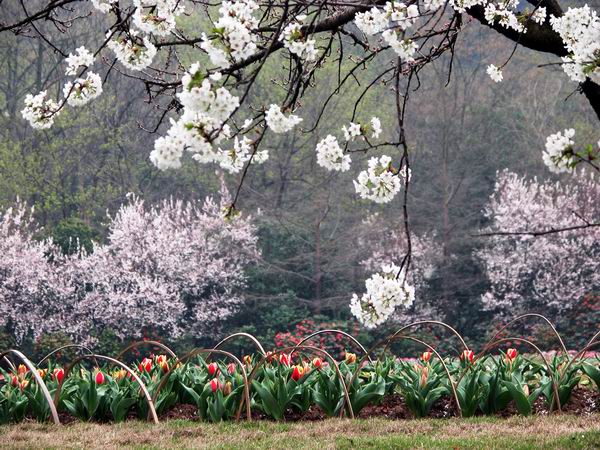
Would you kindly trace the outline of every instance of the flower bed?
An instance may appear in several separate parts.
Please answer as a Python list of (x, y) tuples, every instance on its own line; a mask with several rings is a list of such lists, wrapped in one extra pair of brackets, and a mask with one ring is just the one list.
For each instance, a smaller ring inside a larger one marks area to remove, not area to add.
[[(194, 418), (214, 422), (239, 419), (294, 420), (317, 420), (329, 417), (366, 417), (381, 416), (390, 418), (548, 414), (559, 410), (582, 414), (600, 411), (600, 357), (584, 352), (597, 343), (595, 336), (581, 352), (574, 354), (567, 352), (521, 354), (517, 349), (491, 350), (506, 341), (526, 343), (539, 351), (537, 346), (520, 338), (495, 338), (477, 355), (463, 344), (458, 357), (442, 357), (436, 350), (424, 343), (428, 350), (412, 359), (402, 359), (384, 355), (390, 343), (401, 338), (417, 340), (404, 332), (383, 341), (384, 354), (375, 360), (373, 350), (362, 355), (347, 352), (343, 360), (338, 362), (326, 351), (306, 344), (316, 333), (297, 345), (266, 353), (258, 341), (242, 333), (230, 337), (249, 337), (257, 344), (258, 353), (240, 358), (220, 349), (197, 349), (180, 358), (164, 345), (153, 341), (143, 341), (132, 345), (115, 358), (87, 353), (61, 368), (52, 362), (52, 354), (35, 366), (23, 355), (16, 351), (7, 352), (24, 362), (16, 367), (5, 357), (4, 362), (10, 369), (1, 369), (0, 404), (0, 423), (19, 422), (28, 417), (43, 421), (122, 421), (133, 418), (158, 421), (162, 418)], [(121, 361), (124, 352), (147, 344), (161, 350), (161, 354), (150, 354), (130, 367)], [(353, 337), (344, 335), (362, 348)]]

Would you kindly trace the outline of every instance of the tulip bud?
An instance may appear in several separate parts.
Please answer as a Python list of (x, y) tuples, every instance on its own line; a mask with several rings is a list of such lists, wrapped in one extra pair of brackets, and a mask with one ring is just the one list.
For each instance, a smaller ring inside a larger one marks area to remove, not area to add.
[(424, 362), (429, 362), (431, 358), (432, 354), (432, 352), (428, 351), (426, 351), (422, 353), (421, 358)]
[(509, 348), (506, 352), (506, 356), (509, 361), (513, 361), (517, 356), (517, 350), (513, 348)]
[(236, 373), (236, 364), (234, 363), (230, 363), (229, 365), (228, 363), (227, 369), (229, 374), (232, 375)]
[(247, 355), (243, 356), (243, 362), (248, 366), (250, 366), (252, 363), (252, 357), (250, 355)]
[(59, 382), (61, 384), (64, 378), (64, 369), (60, 368), (55, 368), (53, 371), (53, 378)]
[(420, 383), (421, 387), (425, 387), (426, 383), (427, 383), (428, 373), (428, 367), (423, 367), (421, 374)]
[(348, 352), (346, 352), (345, 355), (345, 362), (348, 364), (355, 363), (357, 359), (357, 358), (356, 354)]
[(527, 384), (524, 384), (523, 387), (523, 391), (526, 396), (529, 396), (530, 394), (529, 388)]
[(29, 382), (30, 381), (23, 379), (20, 383), (20, 388), (22, 392), (27, 386), (28, 386)]
[(211, 389), (213, 393), (222, 388), (222, 384), (221, 383), (217, 378), (213, 378), (210, 383)]
[(313, 367), (318, 370), (320, 370), (323, 366), (323, 361), (322, 359), (317, 357), (312, 360)]
[(145, 372), (149, 373), (151, 371), (152, 365), (152, 359), (146, 358), (144, 358), (138, 366), (140, 372)]
[(217, 375), (219, 370), (217, 363), (213, 362), (208, 365), (208, 371), (209, 375), (213, 377)]
[(290, 366), (291, 362), (291, 358), (289, 354), (281, 353), (279, 357), (279, 362), (284, 365), (289, 366)]
[(266, 354), (266, 359), (268, 363), (272, 362), (276, 356), (273, 351), (267, 351)]
[(163, 366), (168, 363), (168, 359), (166, 355), (158, 355), (155, 357), (155, 361), (157, 365), (162, 367)]
[(13, 387), (17, 387), (19, 385), (19, 381), (17, 376), (13, 375), (11, 375), (11, 384)]
[(122, 379), (126, 377), (128, 373), (126, 370), (122, 369), (121, 369), (113, 372), (113, 375), (112, 375), (114, 379), (118, 380)]
[(105, 381), (105, 375), (100, 371), (99, 370), (96, 374), (95, 379), (96, 384), (98, 385), (102, 385)]
[(24, 378), (22, 377), (27, 373), (29, 369), (25, 365), (21, 364), (18, 367), (18, 368), (17, 372), (20, 378)]
[(468, 350), (464, 350), (460, 357), (461, 360), (466, 360), (470, 362), (473, 362), (474, 356), (474, 354), (472, 350), (466, 349)]
[(49, 369), (37, 369), (37, 372), (39, 376), (43, 379), (46, 377), (48, 370)]
[(224, 396), (228, 396), (232, 392), (233, 388), (232, 387), (232, 383), (228, 381), (227, 383), (226, 381), (224, 388), (223, 387), (223, 392)]
[(302, 366), (296, 365), (295, 365), (292, 372), (291, 377), (295, 382), (299, 381), (302, 377), (304, 373), (304, 369)]

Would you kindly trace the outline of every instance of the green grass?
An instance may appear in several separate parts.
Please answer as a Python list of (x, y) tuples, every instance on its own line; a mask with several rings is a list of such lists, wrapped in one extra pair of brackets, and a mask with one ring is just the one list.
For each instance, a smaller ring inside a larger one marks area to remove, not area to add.
[(331, 449), (368, 448), (376, 449), (421, 448), (464, 449), (531, 449), (544, 448), (567, 449), (589, 449), (600, 448), (600, 415), (586, 416), (555, 415), (548, 417), (514, 417), (507, 419), (496, 418), (399, 420), (372, 419), (364, 420), (329, 420), (317, 422), (276, 423), (272, 422), (253, 422), (210, 424), (179, 420), (164, 422), (158, 425), (141, 422), (131, 422), (116, 424), (79, 423), (57, 427), (33, 422), (0, 427), (0, 448), (131, 448), (148, 449), (152, 448), (271, 449), (293, 448), (304, 449)]

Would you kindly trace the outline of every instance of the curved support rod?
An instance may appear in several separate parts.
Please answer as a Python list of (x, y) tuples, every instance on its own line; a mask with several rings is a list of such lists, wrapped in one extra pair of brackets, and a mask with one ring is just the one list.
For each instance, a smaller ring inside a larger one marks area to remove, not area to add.
[(153, 401), (144, 383), (134, 370), (119, 360), (107, 356), (96, 354), (89, 354), (87, 355), (83, 355), (78, 357), (74, 360), (65, 368), (63, 380), (58, 385), (54, 398), (54, 404), (58, 406), (60, 395), (64, 381), (66, 380), (68, 375), (75, 365), (85, 359), (91, 359), (95, 361), (98, 359), (106, 361), (118, 366), (129, 373), (130, 376), (135, 379), (143, 393), (149, 408), (149, 414), (155, 424), (159, 423), (158, 417), (154, 405)]
[(166, 351), (173, 358), (177, 359), (176, 354), (168, 347), (164, 344), (160, 342), (151, 340), (139, 341), (134, 342), (123, 349), (116, 355), (115, 359), (119, 360), (129, 351), (135, 348), (145, 345), (150, 345), (158, 347)]
[(536, 313), (526, 313), (528, 314), (523, 314), (513, 319), (499, 329), (497, 333), (489, 340), (483, 348), (482, 353), (485, 353), (487, 350), (487, 346), (498, 338), (500, 334), (513, 324), (526, 318), (532, 317), (539, 318), (546, 322), (551, 329), (554, 334), (557, 338), (560, 344), (562, 350), (569, 359), (569, 355), (566, 347), (560, 335), (557, 331), (553, 324), (544, 316), (540, 314)]
[[(355, 418), (350, 399), (346, 383), (340, 370), (336, 360), (326, 351), (316, 347), (303, 345), (301, 346), (293, 346), (280, 349), (271, 353), (268, 357), (264, 356), (254, 367), (249, 376), (249, 383), (252, 382), (259, 368), (265, 364), (270, 359), (282, 354), (295, 350), (304, 350), (318, 353), (326, 357), (332, 364), (341, 383), (344, 394), (344, 403), (342, 404), (340, 412), (342, 413), (347, 406), (351, 420)], [(241, 406), (240, 404), (240, 410), (238, 411), (238, 415), (240, 414)]]
[(13, 354), (22, 361), (32, 374), (41, 390), (44, 397), (49, 407), (53, 420), (56, 425), (60, 425), (60, 422), (56, 408), (52, 400), (52, 398), (43, 380), (39, 374), (36, 367), (24, 354), (17, 350), (13, 349), (10, 349), (0, 354), (0, 357), (4, 357), (9, 354)]
[(248, 379), (244, 364), (234, 355), (225, 351), (217, 349), (207, 349), (197, 348), (186, 354), (180, 359), (176, 359), (176, 363), (164, 374), (156, 388), (154, 395), (155, 402), (160, 392), (168, 380), (174, 368), (176, 368), (183, 364), (186, 364), (192, 357), (200, 354), (207, 353), (209, 356), (213, 353), (220, 354), (232, 359), (241, 369), (244, 385), (244, 396), (243, 396), (236, 416), (236, 420), (239, 420), (241, 414), (241, 410), (245, 401), (246, 407), (246, 412), (247, 420), (251, 422), (251, 409)]
[(262, 356), (267, 355), (263, 347), (256, 337), (248, 333), (243, 332), (239, 332), (230, 335), (224, 338), (212, 348), (217, 349), (222, 345), (228, 341), (235, 338), (240, 337), (244, 337), (250, 339), (255, 345)]
[[(552, 371), (549, 363), (540, 348), (530, 341), (526, 339), (522, 338), (514, 337), (508, 338), (502, 338), (497, 340), (486, 346), (486, 350), (483, 351), (479, 354), (482, 355), (486, 352), (504, 342), (510, 342), (515, 341), (524, 343), (530, 346), (540, 355), (543, 360), (549, 375), (552, 380), (554, 395), (557, 406), (559, 412), (562, 411), (561, 405), (558, 393), (558, 388), (556, 380)], [(552, 411), (553, 402), (550, 407), (550, 413)]]
[[(373, 363), (372, 359), (363, 345), (353, 336), (348, 333), (341, 330), (328, 329), (324, 330), (320, 330), (313, 333), (303, 338), (296, 346), (302, 346), (306, 342), (311, 339), (321, 334), (340, 334), (351, 340), (354, 344), (360, 348), (362, 352), (366, 355), (370, 363)], [(294, 349), (290, 353), (291, 356), (294, 352)]]
[[(578, 359), (582, 357), (585, 353), (587, 351), (591, 348), (599, 344), (600, 344), (600, 340), (598, 341), (594, 341), (592, 340), (582, 348), (568, 363), (565, 367), (563, 374), (567, 373), (568, 368)], [(600, 336), (600, 333), (596, 334)]]
[[(390, 336), (382, 341), (382, 342), (387, 340), (387, 343), (383, 350), (384, 355), (387, 351), (389, 344), (393, 341), (395, 337), (399, 335), (404, 331), (408, 329), (416, 326), (425, 324), (441, 326), (452, 332), (459, 340), (465, 351), (469, 349), (461, 335), (452, 327), (444, 322), (432, 320), (422, 320), (404, 326), (398, 330)], [(375, 345), (377, 348), (380, 344), (379, 343)]]
[[(57, 348), (52, 351), (45, 356), (39, 361), (37, 365), (39, 366), (40, 365), (44, 362), (51, 356), (56, 353), (64, 349), (69, 348), (79, 348), (85, 350), (88, 354), (93, 354), (94, 352), (87, 347), (83, 345), (77, 344), (68, 344)], [(96, 365), (98, 365), (97, 362)]]
[(2, 358), (9, 366), (12, 371), (16, 371), (17, 370), (15, 366), (11, 360), (6, 356), (3, 356)]

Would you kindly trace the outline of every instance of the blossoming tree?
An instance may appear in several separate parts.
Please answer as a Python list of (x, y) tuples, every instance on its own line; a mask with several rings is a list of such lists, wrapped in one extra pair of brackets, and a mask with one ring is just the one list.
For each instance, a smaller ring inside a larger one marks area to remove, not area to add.
[[(499, 313), (531, 311), (546, 313), (568, 310), (587, 295), (598, 291), (600, 287), (600, 274), (597, 269), (600, 258), (600, 229), (597, 225), (600, 217), (600, 185), (595, 177), (584, 173), (576, 175), (567, 182), (542, 182), (526, 179), (508, 171), (502, 171), (498, 176), (496, 187), (485, 213), (491, 223), (483, 232), (492, 234), (485, 241), (478, 255), (485, 267), (491, 288), (482, 298), (486, 307)], [(555, 233), (553, 228), (563, 230)]]
[[(148, 157), (159, 169), (177, 169), (189, 158), (201, 164), (215, 164), (238, 177), (238, 188), (229, 206), (229, 213), (234, 213), (243, 181), (252, 171), (251, 166), (268, 160), (269, 152), (262, 145), (266, 133), (285, 133), (299, 126), (313, 131), (327, 111), (330, 100), (355, 78), (357, 70), (367, 64), (380, 68), (377, 77), (355, 91), (355, 103), (349, 123), (332, 130), (316, 144), (317, 161), (322, 170), (345, 172), (352, 166), (352, 152), (367, 152), (373, 155), (352, 185), (358, 197), (380, 203), (388, 203), (404, 190), (404, 223), (408, 225), (406, 201), (410, 178), (410, 155), (405, 128), (410, 93), (419, 82), (419, 70), (446, 54), (452, 55), (464, 24), (473, 18), (518, 45), (556, 56), (566, 75), (576, 83), (600, 118), (600, 19), (596, 8), (585, 6), (563, 10), (558, 0), (528, 0), (530, 9), (517, 0), (413, 0), (402, 2), (262, 2), (251, 0), (223, 1), (218, 7), (202, 0), (94, 0), (87, 2), (64, 0), (60, 2), (29, 2), (20, 9), (3, 11), (0, 32), (30, 33), (40, 38), (64, 58), (65, 83), (60, 97), (53, 97), (48, 89), (28, 95), (21, 115), (37, 129), (51, 128), (56, 116), (67, 107), (80, 108), (103, 93), (102, 83), (119, 73), (145, 84), (149, 100), (160, 113), (149, 131), (160, 133)], [(579, 163), (597, 169), (598, 146), (574, 142), (575, 130), (569, 129), (549, 135), (542, 158), (552, 171), (572, 171)], [(106, 28), (98, 30), (98, 45), (91, 50), (81, 46), (67, 48), (52, 34), (37, 26), (49, 21), (57, 31), (68, 35), (73, 22), (87, 19), (90, 15), (101, 16)], [(302, 117), (302, 94), (319, 80), (319, 70), (329, 62), (339, 65), (338, 81), (316, 118)], [(396, 125), (391, 133), (383, 133), (379, 117), (363, 117), (360, 106), (366, 91), (382, 86), (396, 100)], [(284, 67), (273, 79), (273, 97), (261, 99), (261, 104), (247, 104), (255, 84), (272, 60)], [(390, 288), (405, 291), (405, 278), (411, 258), (405, 257), (400, 266), (386, 266), (383, 277), (390, 280)], [(502, 83), (504, 71), (510, 70), (510, 57), (487, 68), (491, 83)]]
[(255, 230), (250, 218), (236, 217), (226, 221), (222, 216), (222, 210), (230, 200), (225, 191), (219, 203), (208, 197), (203, 203), (168, 200), (149, 208), (139, 198), (132, 198), (110, 220), (106, 245), (97, 245), (91, 254), (82, 253), (69, 256), (60, 255), (51, 241), (35, 241), (32, 236), (36, 231), (24, 205), (8, 210), (1, 223), (0, 304), (3, 325), (7, 325), (18, 341), (30, 336), (35, 338), (44, 333), (65, 332), (79, 342), (88, 342), (105, 330), (109, 330), (121, 338), (141, 338), (145, 331), (160, 332), (161, 336), (172, 339), (188, 332), (198, 336), (218, 321), (231, 315), (241, 300), (239, 293), (246, 281), (244, 266), (257, 258)]

